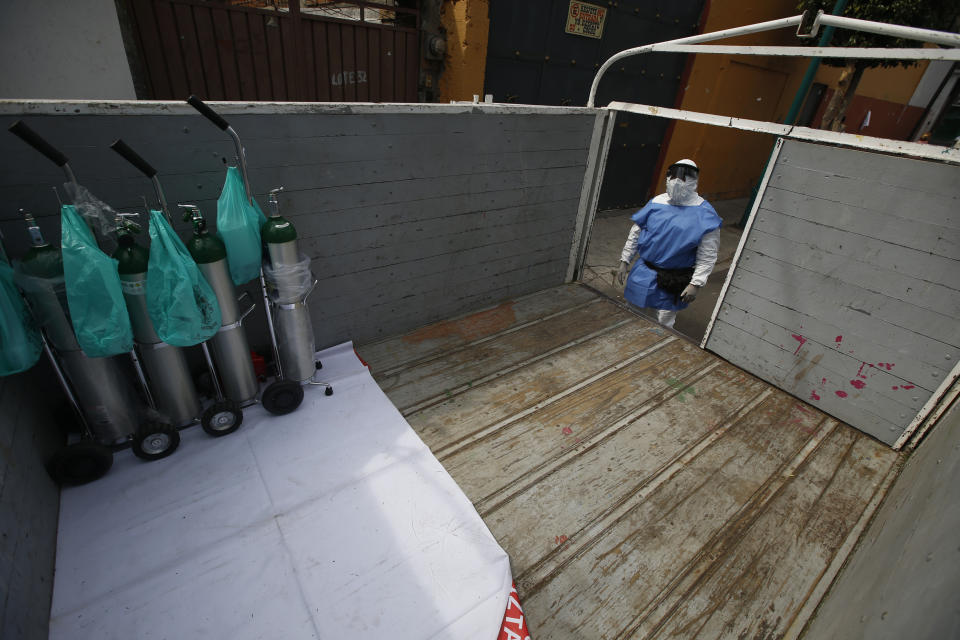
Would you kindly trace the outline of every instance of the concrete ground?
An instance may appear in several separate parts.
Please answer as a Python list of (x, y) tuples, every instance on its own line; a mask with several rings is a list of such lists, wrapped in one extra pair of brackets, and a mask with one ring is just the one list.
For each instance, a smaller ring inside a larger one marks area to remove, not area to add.
[[(696, 300), (678, 314), (675, 326), (676, 331), (699, 343), (705, 332), (741, 236), (741, 230), (733, 226), (739, 222), (747, 205), (747, 197), (731, 200), (711, 202), (723, 220), (718, 260), (712, 273)], [(637, 208), (599, 212), (594, 220), (581, 281), (619, 302), (623, 302), (623, 288), (615, 282), (621, 252), (631, 226), (630, 217)]]

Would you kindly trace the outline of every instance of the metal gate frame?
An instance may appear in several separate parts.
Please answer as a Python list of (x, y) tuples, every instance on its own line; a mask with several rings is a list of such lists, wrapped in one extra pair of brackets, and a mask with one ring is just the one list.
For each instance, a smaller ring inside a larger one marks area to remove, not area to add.
[[(928, 60), (960, 61), (960, 34), (833, 16), (820, 11), (811, 22), (807, 14), (642, 46), (622, 51), (609, 58), (594, 77), (587, 106), (594, 107), (597, 88), (604, 73), (615, 63), (625, 57), (653, 52), (674, 52), (774, 56)], [(818, 142), (838, 146), (960, 165), (960, 147), (949, 148), (726, 116), (615, 101), (604, 107), (611, 112), (608, 126), (612, 128), (616, 112), (626, 112), (779, 136), (773, 156), (768, 164), (725, 281), (700, 346), (705, 348), (741, 255), (784, 139)], [(947, 49), (921, 48), (873, 48), (703, 45), (699, 44), (736, 36), (797, 26), (797, 37), (808, 38), (816, 37), (820, 25), (844, 29), (869, 32), (934, 43), (954, 48)], [(958, 363), (933, 393), (891, 448), (897, 450), (907, 445), (912, 448), (960, 395), (960, 363)], [(580, 254), (574, 274), (582, 273), (589, 230), (587, 225)], [(599, 168), (599, 175), (587, 176), (587, 181), (602, 182), (605, 157), (589, 165)], [(595, 197), (588, 211), (590, 225), (596, 208)], [(606, 146), (598, 143), (596, 152), (606, 155)]]

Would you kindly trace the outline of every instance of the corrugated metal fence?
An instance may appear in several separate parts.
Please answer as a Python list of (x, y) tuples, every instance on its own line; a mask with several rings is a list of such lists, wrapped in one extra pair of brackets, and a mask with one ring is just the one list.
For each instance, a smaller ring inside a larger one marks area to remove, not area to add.
[(274, 101), (416, 102), (420, 59), (417, 10), (358, 2), (358, 19), (335, 18), (336, 12), (316, 14), (296, 1), (276, 3), (282, 9), (262, 9), (219, 2), (195, 0), (128, 0), (135, 25), (136, 41), (145, 72), (145, 84), (152, 100), (183, 99), (192, 93), (210, 100)]

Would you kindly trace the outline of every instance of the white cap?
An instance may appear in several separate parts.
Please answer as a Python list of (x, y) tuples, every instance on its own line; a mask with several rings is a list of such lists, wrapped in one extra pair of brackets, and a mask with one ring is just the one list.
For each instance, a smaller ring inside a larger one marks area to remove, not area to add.
[(690, 166), (696, 169), (698, 169), (697, 165), (690, 159), (682, 159), (669, 166), (683, 165)]

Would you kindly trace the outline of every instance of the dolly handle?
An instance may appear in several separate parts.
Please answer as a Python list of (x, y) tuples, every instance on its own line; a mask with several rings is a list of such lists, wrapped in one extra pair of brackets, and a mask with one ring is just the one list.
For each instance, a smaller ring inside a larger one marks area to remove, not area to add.
[(186, 101), (216, 126), (222, 130), (227, 130), (230, 126), (228, 122), (207, 105), (199, 98), (195, 95), (191, 95)]
[(109, 146), (112, 149), (137, 168), (149, 178), (152, 178), (158, 173), (151, 165), (140, 156), (121, 139), (118, 139)]
[(61, 152), (51, 145), (22, 121), (18, 120), (7, 129), (61, 168), (68, 163), (67, 157)]

